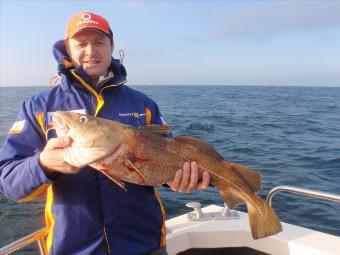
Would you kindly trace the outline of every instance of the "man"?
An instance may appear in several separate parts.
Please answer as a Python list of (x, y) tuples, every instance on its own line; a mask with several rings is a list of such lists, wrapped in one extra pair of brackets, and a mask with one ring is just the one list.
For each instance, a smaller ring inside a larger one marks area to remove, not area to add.
[[(50, 254), (165, 254), (165, 213), (154, 187), (126, 184), (127, 191), (123, 190), (99, 172), (87, 167), (80, 169), (67, 164), (62, 157), (62, 150), (73, 142), (69, 137), (54, 138), (52, 116), (55, 111), (75, 111), (113, 120), (135, 126), (151, 124), (165, 125), (157, 105), (147, 96), (124, 85), (126, 81), (126, 72), (124, 66), (117, 60), (112, 58), (114, 46), (112, 32), (108, 23), (104, 18), (94, 13), (83, 12), (72, 17), (68, 24), (65, 40), (57, 42), (54, 47), (54, 55), (58, 62), (58, 70), (61, 77), (61, 84), (24, 102), (16, 123), (15, 122), (0, 152), (0, 191), (10, 198), (21, 201), (26, 201), (37, 198), (47, 190), (47, 197), (45, 213), (47, 227), (49, 231), (46, 243), (46, 250)], [(186, 162), (168, 185), (174, 190), (181, 192), (189, 192), (198, 188), (206, 188), (209, 183), (209, 173), (204, 173), (202, 183), (198, 179), (198, 165), (194, 162)]]

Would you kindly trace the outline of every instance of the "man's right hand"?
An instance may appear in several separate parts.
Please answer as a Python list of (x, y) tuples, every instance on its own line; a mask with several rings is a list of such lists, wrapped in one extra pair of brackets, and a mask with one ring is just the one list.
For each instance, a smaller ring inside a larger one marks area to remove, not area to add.
[(62, 153), (63, 149), (68, 147), (72, 142), (71, 138), (67, 136), (62, 137), (51, 138), (47, 143), (43, 151), (40, 153), (39, 162), (41, 166), (47, 175), (52, 175), (57, 172), (61, 173), (72, 174), (79, 172), (81, 168), (78, 168), (71, 165), (64, 161), (64, 158)]

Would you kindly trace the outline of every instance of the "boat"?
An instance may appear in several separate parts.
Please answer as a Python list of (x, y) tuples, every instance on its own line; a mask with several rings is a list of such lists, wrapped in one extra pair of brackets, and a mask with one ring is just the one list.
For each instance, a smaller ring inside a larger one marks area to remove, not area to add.
[[(215, 205), (210, 205), (206, 207), (202, 208), (198, 202), (191, 202), (186, 205), (195, 211), (175, 217), (166, 221), (167, 231), (167, 250), (170, 255), (223, 255), (227, 254), (258, 255), (265, 255), (269, 254), (278, 255), (340, 255), (340, 237), (325, 233), (282, 222), (283, 231), (275, 235), (255, 241), (252, 237), (249, 226), (247, 213), (235, 210), (230, 210), (227, 206), (223, 207)], [(41, 255), (46, 255), (44, 247), (45, 238), (47, 233), (47, 229), (42, 229), (12, 243), (0, 248), (0, 255), (10, 254), (36, 241)], [(274, 195), (280, 192), (291, 192), (297, 194), (323, 199), (340, 203), (340, 195), (289, 186), (280, 186), (273, 188), (268, 194), (267, 201), (270, 206)]]

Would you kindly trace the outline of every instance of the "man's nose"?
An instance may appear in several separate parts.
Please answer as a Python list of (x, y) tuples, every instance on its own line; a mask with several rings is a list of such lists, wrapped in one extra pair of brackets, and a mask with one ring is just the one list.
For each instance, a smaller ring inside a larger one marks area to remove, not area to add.
[(89, 43), (90, 44), (87, 44), (85, 53), (87, 54), (85, 55), (90, 55), (90, 56), (94, 54), (95, 50), (95, 48), (93, 44)]

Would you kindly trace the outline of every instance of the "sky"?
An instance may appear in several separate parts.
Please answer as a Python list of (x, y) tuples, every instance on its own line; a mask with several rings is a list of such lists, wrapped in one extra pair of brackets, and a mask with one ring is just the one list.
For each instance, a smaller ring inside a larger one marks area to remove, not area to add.
[(340, 1), (315, 0), (295, 1), (284, 0), (278, 1), (226, 1), (150, 1), (45, 1), (41, 0), (33, 1), (0, 0), (0, 56), (1, 60), (0, 71), (0, 86), (48, 86), (51, 78), (57, 74), (57, 65), (52, 53), (52, 46), (58, 40), (63, 39), (67, 22), (72, 15), (81, 11), (92, 11), (104, 16), (110, 23), (114, 36), (115, 46), (114, 57), (119, 59), (119, 50), (124, 50), (125, 54), (124, 64), (128, 74), (127, 79), (129, 85), (253, 85), (276, 86), (340, 86)]

